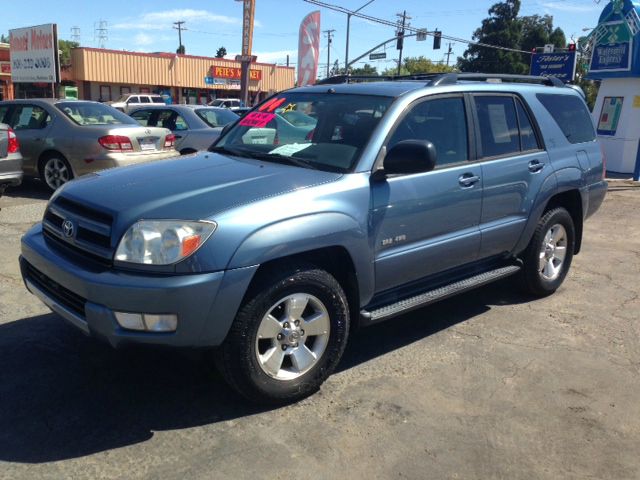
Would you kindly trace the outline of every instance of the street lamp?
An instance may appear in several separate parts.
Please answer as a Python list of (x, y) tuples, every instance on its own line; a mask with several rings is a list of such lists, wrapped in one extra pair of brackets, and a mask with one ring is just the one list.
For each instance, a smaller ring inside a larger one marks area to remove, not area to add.
[(350, 19), (353, 14), (358, 12), (376, 0), (370, 0), (356, 10), (352, 12), (347, 13), (347, 21), (346, 40), (345, 63), (345, 75), (348, 75), (349, 55), (349, 46), (350, 24)]

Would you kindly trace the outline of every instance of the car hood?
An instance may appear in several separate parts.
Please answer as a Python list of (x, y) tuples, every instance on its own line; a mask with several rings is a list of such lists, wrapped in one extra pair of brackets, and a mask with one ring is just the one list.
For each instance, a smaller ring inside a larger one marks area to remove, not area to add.
[(338, 173), (333, 173), (250, 159), (230, 157), (213, 153), (203, 152), (196, 154), (143, 164), (106, 170), (82, 177), (65, 185), (60, 191), (59, 195), (82, 205), (111, 214), (115, 220), (116, 231), (127, 227), (138, 219), (199, 219), (214, 218), (216, 213), (280, 194), (302, 189), (336, 180), (342, 176)]

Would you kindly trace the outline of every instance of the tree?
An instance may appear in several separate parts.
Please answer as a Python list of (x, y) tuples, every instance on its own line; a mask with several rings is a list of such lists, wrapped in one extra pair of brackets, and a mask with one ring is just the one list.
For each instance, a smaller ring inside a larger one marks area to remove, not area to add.
[(350, 74), (352, 75), (371, 76), (376, 76), (378, 75), (377, 68), (367, 63), (365, 63), (363, 67), (353, 68), (350, 69)]
[(180, 45), (176, 51), (177, 54), (185, 54), (186, 50), (184, 45)]
[(71, 49), (79, 47), (81, 45), (77, 42), (73, 41), (62, 40), (58, 40), (58, 44), (60, 63), (61, 66), (66, 66), (71, 64)]
[[(520, 6), (520, 0), (505, 0), (504, 2), (494, 4), (488, 11), (489, 17), (483, 20), (481, 27), (476, 30), (473, 35), (473, 40), (480, 43), (508, 48), (516, 49), (520, 46), (522, 27), (518, 17)], [(458, 60), (460, 71), (475, 72), (523, 74), (528, 72), (529, 66), (522, 62), (521, 54), (511, 51), (485, 47), (480, 45), (471, 45)]]
[[(444, 73), (453, 71), (455, 67), (447, 66), (443, 63), (434, 62), (422, 55), (415, 57), (407, 57), (403, 60), (400, 75), (409, 75), (425, 73)], [(385, 70), (382, 74), (391, 76), (397, 74), (397, 67), (392, 67)]]
[(0, 34), (0, 43), (9, 43), (9, 36), (4, 34)]
[(225, 47), (223, 46), (222, 46), (216, 50), (215, 58), (223, 58), (227, 55), (227, 51)]

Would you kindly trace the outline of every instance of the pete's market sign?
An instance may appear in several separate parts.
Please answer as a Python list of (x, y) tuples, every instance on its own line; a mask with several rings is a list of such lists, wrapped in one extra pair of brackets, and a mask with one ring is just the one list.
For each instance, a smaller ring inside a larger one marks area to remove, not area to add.
[(58, 45), (56, 24), (47, 24), (43, 25), (9, 30), (10, 56), (12, 82), (16, 83), (25, 82), (37, 82), (54, 83), (59, 81), (59, 69), (57, 55)]
[[(214, 78), (241, 79), (241, 69), (233, 67), (211, 66), (209, 72), (209, 76)], [(258, 69), (251, 69), (249, 72), (249, 80), (258, 81), (262, 80), (262, 71)]]

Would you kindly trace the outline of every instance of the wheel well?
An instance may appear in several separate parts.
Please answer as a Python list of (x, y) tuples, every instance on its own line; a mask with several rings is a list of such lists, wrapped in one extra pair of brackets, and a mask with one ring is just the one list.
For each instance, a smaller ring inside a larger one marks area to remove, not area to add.
[(280, 269), (283, 264), (312, 264), (330, 273), (341, 285), (347, 297), (349, 304), (350, 314), (353, 328), (357, 325), (360, 307), (359, 302), (359, 290), (354, 265), (350, 255), (344, 247), (334, 246), (304, 252), (289, 256), (268, 261), (260, 265), (249, 288), (269, 274), (273, 270)]
[(572, 218), (575, 230), (575, 245), (574, 254), (579, 253), (581, 247), (583, 227), (583, 216), (582, 199), (578, 190), (570, 190), (553, 196), (549, 201), (545, 209), (545, 213), (548, 211), (558, 207), (563, 207), (568, 211)]
[[(46, 150), (40, 154), (38, 161), (38, 173), (41, 174), (42, 167), (44, 162), (49, 159), (53, 157), (60, 157), (69, 163), (65, 156), (58, 151), (54, 150)], [(70, 164), (69, 165), (73, 173), (73, 169)]]

